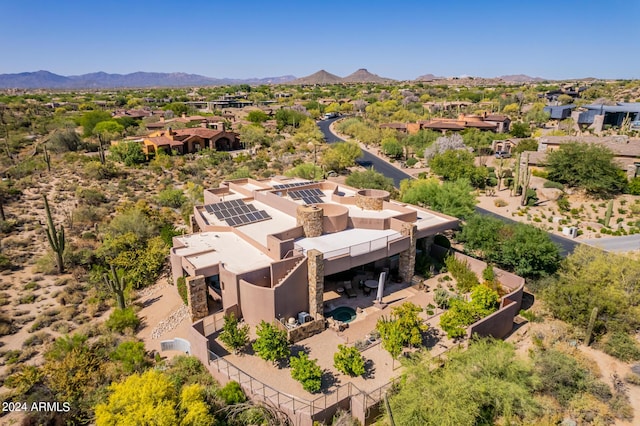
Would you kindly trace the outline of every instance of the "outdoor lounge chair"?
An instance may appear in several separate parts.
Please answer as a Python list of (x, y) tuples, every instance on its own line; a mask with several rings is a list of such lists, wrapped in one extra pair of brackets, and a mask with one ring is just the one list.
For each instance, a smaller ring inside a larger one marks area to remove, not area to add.
[(356, 292), (353, 288), (351, 284), (351, 281), (344, 281), (343, 285), (344, 289), (344, 293), (350, 298), (357, 297), (357, 293)]

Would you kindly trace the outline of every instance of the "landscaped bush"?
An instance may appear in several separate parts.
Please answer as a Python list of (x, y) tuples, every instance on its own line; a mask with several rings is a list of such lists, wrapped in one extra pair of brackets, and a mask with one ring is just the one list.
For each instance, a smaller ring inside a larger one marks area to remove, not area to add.
[(440, 317), (440, 325), (449, 338), (457, 338), (465, 336), (466, 332), (466, 327), (494, 312), (498, 308), (499, 302), (499, 296), (497, 292), (483, 285), (478, 285), (472, 289), (471, 298), (469, 302), (459, 299), (450, 299), (450, 309)]
[(411, 158), (407, 159), (406, 164), (407, 167), (412, 167), (419, 161), (415, 158), (413, 157), (409, 157)]
[(186, 280), (184, 276), (177, 278), (177, 289), (179, 294), (185, 305), (188, 305), (188, 293), (186, 285)]
[(217, 393), (220, 398), (224, 401), (226, 405), (232, 405), (245, 402), (247, 398), (242, 389), (239, 383), (235, 381), (229, 381), (224, 387), (220, 388)]
[(544, 188), (552, 188), (562, 190), (564, 190), (564, 186), (562, 183), (551, 181), (545, 181), (543, 185)]
[(319, 392), (321, 388), (322, 369), (318, 365), (316, 360), (310, 360), (307, 354), (301, 352), (298, 357), (290, 357), (291, 372), (292, 378), (300, 382), (305, 390), (311, 393)]
[(360, 353), (356, 347), (348, 347), (344, 345), (338, 345), (338, 351), (334, 355), (334, 367), (342, 373), (353, 377), (363, 375), (365, 372), (365, 363), (364, 358)]
[(174, 208), (179, 208), (188, 200), (181, 189), (168, 188), (161, 191), (158, 196), (158, 204), (162, 206)]
[(495, 200), (494, 201), (494, 205), (497, 207), (504, 207), (508, 205), (508, 203), (504, 200), (500, 198), (499, 198)]
[(458, 260), (454, 255), (450, 255), (445, 260), (445, 262), (447, 269), (456, 280), (458, 290), (462, 292), (467, 292), (476, 286), (480, 284), (478, 278), (474, 272), (469, 269), (467, 262)]
[(434, 301), (437, 306), (442, 309), (448, 309), (450, 305), (450, 300), (452, 296), (448, 291), (442, 288), (436, 288), (434, 294)]
[(111, 330), (116, 331), (121, 333), (128, 329), (134, 330), (135, 331), (140, 324), (140, 320), (135, 313), (132, 308), (128, 308), (124, 309), (115, 309), (109, 317), (109, 318), (106, 322), (106, 326)]

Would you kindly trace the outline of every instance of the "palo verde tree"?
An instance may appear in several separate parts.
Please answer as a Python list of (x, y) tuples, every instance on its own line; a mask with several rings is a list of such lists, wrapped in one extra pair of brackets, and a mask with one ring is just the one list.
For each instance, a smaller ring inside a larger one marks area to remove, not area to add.
[(43, 195), (47, 220), (47, 226), (46, 233), (50, 246), (54, 252), (56, 257), (56, 264), (58, 271), (60, 274), (64, 273), (64, 261), (63, 256), (65, 248), (65, 231), (62, 225), (57, 230), (52, 218), (50, 209), (46, 195)]

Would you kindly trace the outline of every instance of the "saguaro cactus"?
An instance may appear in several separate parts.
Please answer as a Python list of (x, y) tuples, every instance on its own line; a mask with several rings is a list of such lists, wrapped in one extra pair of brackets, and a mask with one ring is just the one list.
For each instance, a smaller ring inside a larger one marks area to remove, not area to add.
[(124, 278), (119, 276), (116, 269), (114, 265), (111, 265), (111, 274), (103, 273), (103, 278), (105, 283), (115, 296), (116, 301), (118, 309), (125, 309), (125, 300), (124, 293), (126, 286)]
[(46, 232), (49, 243), (56, 256), (56, 263), (58, 271), (60, 274), (64, 273), (64, 266), (63, 255), (65, 247), (65, 233), (64, 228), (61, 224), (58, 230), (53, 222), (48, 201), (45, 194), (43, 195), (47, 220), (47, 227)]
[(520, 170), (521, 154), (518, 154), (516, 158), (515, 166), (514, 171), (514, 177), (512, 189), (512, 196), (517, 196), (518, 194), (518, 190), (520, 183)]
[(49, 154), (45, 145), (43, 145), (43, 155), (45, 163), (46, 163), (48, 172), (52, 171), (51, 170), (51, 158)]
[(610, 222), (613, 210), (613, 200), (610, 200), (608, 204), (608, 205), (605, 217), (604, 224), (607, 228), (608, 227), (610, 226)]
[(523, 206), (527, 205), (528, 200), (527, 197), (527, 192), (529, 188), (529, 184), (531, 175), (531, 172), (528, 163), (528, 154), (525, 158), (525, 162), (522, 167), (522, 176), (521, 180), (522, 192), (521, 205)]

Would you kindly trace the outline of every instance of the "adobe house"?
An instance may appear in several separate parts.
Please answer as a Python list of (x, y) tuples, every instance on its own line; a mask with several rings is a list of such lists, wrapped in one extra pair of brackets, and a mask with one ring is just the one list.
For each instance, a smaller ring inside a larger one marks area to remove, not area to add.
[(219, 188), (204, 190), (204, 206), (195, 206), (192, 219), (195, 233), (176, 237), (170, 252), (173, 281), (185, 276), (187, 282), (199, 286), (199, 309), (192, 308), (192, 318), (196, 320), (205, 317), (213, 310), (220, 309), (226, 314), (232, 312), (254, 326), (262, 320), (269, 322), (301, 317), (324, 324), (327, 292), (350, 291), (351, 283), (356, 292), (360, 280), (379, 277), (382, 271), (397, 281), (410, 282), (413, 276), (417, 249), (428, 254), (435, 235), (458, 227), (458, 219), (414, 206), (390, 200), (388, 192), (380, 190), (359, 190), (331, 182), (312, 182), (295, 179), (288, 180), (268, 179), (264, 180), (240, 179), (221, 183)]
[(218, 151), (229, 151), (242, 149), (242, 145), (236, 133), (225, 131), (222, 123), (212, 124), (213, 128), (207, 128), (201, 127), (193, 128), (160, 130), (152, 133), (144, 138), (143, 143), (143, 150), (147, 155), (162, 150), (170, 153), (175, 150), (180, 154), (194, 153), (206, 148)]

